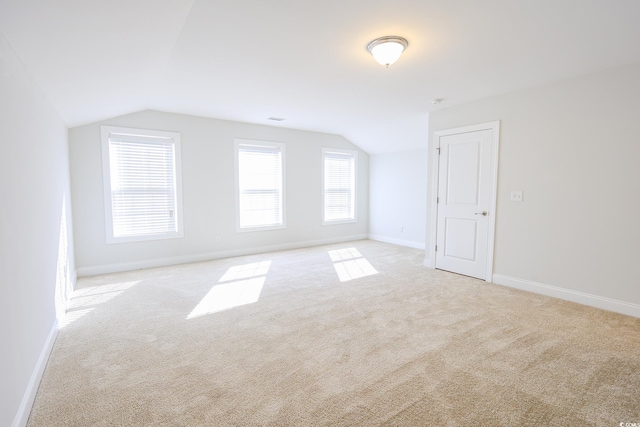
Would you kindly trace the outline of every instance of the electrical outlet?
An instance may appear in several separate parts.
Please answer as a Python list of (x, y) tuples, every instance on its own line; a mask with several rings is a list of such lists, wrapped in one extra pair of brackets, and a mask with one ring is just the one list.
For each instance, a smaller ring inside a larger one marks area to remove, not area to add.
[(512, 191), (511, 190), (510, 201), (515, 202), (522, 202), (523, 200), (523, 191), (519, 190), (517, 191)]
[(216, 235), (215, 237), (215, 241), (217, 242), (221, 242), (222, 239), (220, 235)]
[(404, 225), (400, 226), (400, 232), (403, 232), (404, 230), (404, 226), (402, 226)]

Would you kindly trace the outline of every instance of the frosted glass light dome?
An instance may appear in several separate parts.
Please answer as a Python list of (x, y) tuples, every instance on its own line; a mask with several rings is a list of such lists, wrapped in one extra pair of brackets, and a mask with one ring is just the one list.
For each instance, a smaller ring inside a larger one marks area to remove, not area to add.
[(367, 49), (378, 63), (387, 67), (397, 61), (408, 45), (408, 41), (402, 37), (392, 36), (384, 36), (386, 37), (381, 37), (372, 41), (368, 44)]

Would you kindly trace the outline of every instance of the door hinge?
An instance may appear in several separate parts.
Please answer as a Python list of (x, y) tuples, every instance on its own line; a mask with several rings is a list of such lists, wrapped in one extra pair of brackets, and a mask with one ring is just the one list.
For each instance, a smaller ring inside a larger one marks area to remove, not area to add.
[(440, 147), (437, 147), (436, 149), (438, 153), (439, 156), (440, 154)]
[(438, 248), (436, 244), (435, 249), (436, 253), (437, 252), (437, 248)]
[(439, 197), (437, 197), (437, 203), (439, 203)]

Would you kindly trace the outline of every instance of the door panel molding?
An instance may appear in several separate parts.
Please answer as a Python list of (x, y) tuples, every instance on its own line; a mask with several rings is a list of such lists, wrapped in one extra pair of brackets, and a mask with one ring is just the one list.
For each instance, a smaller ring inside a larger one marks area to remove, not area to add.
[[(436, 253), (438, 206), (437, 202), (439, 178), (439, 156), (440, 138), (447, 136), (487, 130), (492, 130), (492, 141), (490, 175), (491, 183), (488, 222), (488, 235), (486, 264), (484, 280), (492, 283), (493, 275), (493, 269), (496, 221), (498, 170), (500, 125), (500, 120), (479, 124), (435, 131), (429, 151), (431, 172), (429, 176), (430, 181), (428, 198), (429, 206), (429, 217), (428, 222), (429, 236), (425, 258), (425, 266), (436, 268)], [(438, 252), (444, 249), (438, 248)]]

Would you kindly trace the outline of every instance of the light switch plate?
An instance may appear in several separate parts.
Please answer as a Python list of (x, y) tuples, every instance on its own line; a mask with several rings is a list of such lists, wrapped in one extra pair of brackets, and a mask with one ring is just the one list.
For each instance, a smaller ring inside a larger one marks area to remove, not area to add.
[(510, 201), (515, 202), (522, 202), (523, 200), (523, 191), (511, 191)]

